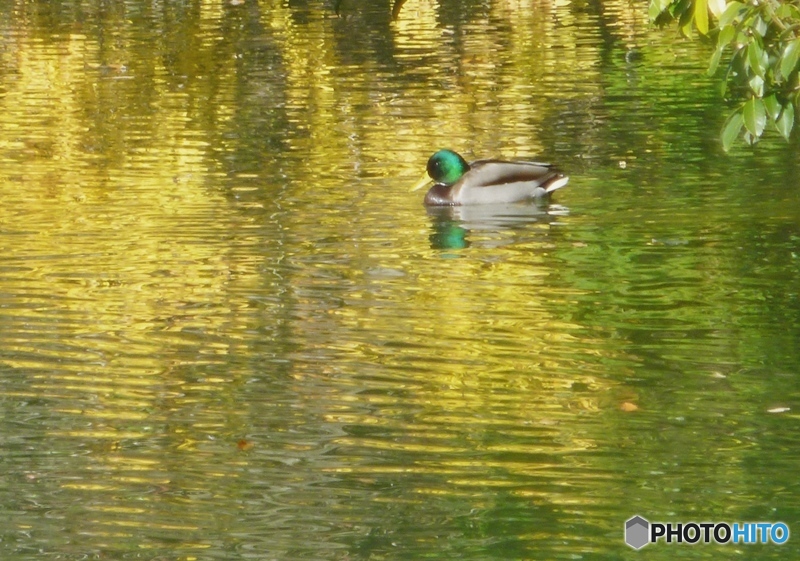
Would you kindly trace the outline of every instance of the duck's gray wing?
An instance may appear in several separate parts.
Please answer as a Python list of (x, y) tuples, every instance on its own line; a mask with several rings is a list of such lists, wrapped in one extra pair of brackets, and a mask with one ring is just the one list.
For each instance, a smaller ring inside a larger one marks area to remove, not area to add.
[(452, 197), (457, 204), (482, 204), (515, 202), (544, 196), (566, 184), (569, 179), (550, 164), (531, 162), (507, 162), (496, 160), (480, 160), (472, 163), (470, 171), (458, 182), (453, 187)]

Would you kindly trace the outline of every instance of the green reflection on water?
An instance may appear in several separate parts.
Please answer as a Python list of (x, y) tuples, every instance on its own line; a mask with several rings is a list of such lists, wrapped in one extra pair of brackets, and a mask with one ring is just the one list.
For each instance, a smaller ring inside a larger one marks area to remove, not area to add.
[[(0, 247), (0, 394), (3, 405), (3, 559), (106, 557), (190, 558), (618, 558), (627, 554), (620, 529), (635, 512), (653, 520), (794, 520), (798, 323), (798, 211), (796, 147), (764, 143), (755, 153), (723, 158), (716, 134), (722, 119), (711, 84), (701, 79), (705, 53), (648, 29), (644, 7), (530, 2), (406, 2), (394, 23), (388, 5), (343, 2), (338, 16), (320, 1), (171, 4), (20, 3), (3, 6), (0, 60)], [(440, 145), (468, 155), (555, 159), (573, 178), (550, 208), (456, 209), (430, 214), (404, 189)], [(700, 546), (648, 549), (655, 557), (699, 557), (724, 551)], [(759, 549), (764, 558), (785, 558), (797, 549)]]

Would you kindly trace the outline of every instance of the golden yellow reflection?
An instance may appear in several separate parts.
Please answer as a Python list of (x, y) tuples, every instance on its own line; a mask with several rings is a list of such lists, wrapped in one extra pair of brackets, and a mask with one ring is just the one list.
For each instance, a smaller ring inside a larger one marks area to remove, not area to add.
[[(389, 29), (392, 73), (368, 56), (355, 62), (342, 55), (342, 40), (355, 24), (319, 11), (300, 22), (288, 2), (260, 2), (261, 35), (235, 42), (224, 3), (200, 1), (196, 33), (188, 33), (186, 52), (142, 56), (130, 22), (121, 17), (107, 45), (88, 32), (49, 37), (19, 21), (0, 59), (13, 73), (0, 98), (0, 227), (9, 233), (3, 259), (15, 268), (0, 280), (1, 292), (14, 303), (13, 336), (4, 339), (4, 367), (29, 374), (29, 387), (5, 395), (50, 398), (62, 423), (47, 426), (47, 436), (88, 445), (97, 470), (63, 483), (65, 489), (112, 495), (124, 486), (175, 486), (173, 474), (202, 461), (204, 481), (233, 479), (270, 445), (247, 434), (277, 397), (292, 404), (274, 415), (279, 426), (286, 410), (303, 414), (290, 422), (336, 429), (324, 443), (357, 457), (356, 465), (333, 461), (319, 469), (325, 473), (443, 475), (450, 488), (410, 484), (415, 493), (461, 495), (465, 486), (513, 487), (516, 483), (484, 476), (489, 469), (526, 477), (558, 475), (552, 458), (559, 454), (570, 467), (597, 445), (586, 421), (609, 410), (594, 396), (615, 389), (602, 362), (615, 354), (542, 301), (573, 298), (579, 289), (553, 286), (546, 224), (534, 239), (481, 259), (448, 259), (426, 245), (431, 222), (418, 204), (410, 212), (404, 177), (418, 175), (428, 154), (440, 145), (526, 156), (542, 151), (552, 105), (541, 101), (556, 96), (579, 105), (601, 92), (599, 48), (585, 45), (574, 19), (593, 17), (562, 2), (511, 0), (492, 2), (490, 14), (456, 29), (440, 24), (438, 1), (409, 0)], [(260, 109), (280, 114), (278, 135), (281, 154), (259, 154), (282, 162), (270, 175), (226, 164), (244, 144), (230, 128), (270, 86), (281, 92)], [(267, 35), (279, 63), (248, 77), (241, 45), (261, 45)], [(620, 33), (632, 42), (646, 9), (621, 1), (604, 3), (618, 10)], [(585, 91), (561, 90), (543, 68), (585, 74)], [(281, 442), (276, 458), (304, 458), (320, 446), (319, 440)], [(93, 507), (98, 515), (140, 513), (136, 508), (112, 504)], [(403, 465), (370, 461), (383, 455), (419, 459)], [(373, 437), (343, 433), (349, 426), (379, 431)], [(363, 177), (383, 179), (382, 190), (364, 187)], [(97, 525), (136, 527), (139, 523), (110, 519)], [(161, 522), (160, 529), (193, 530), (196, 526)], [(575, 368), (576, 354), (599, 359)], [(532, 462), (498, 459), (503, 454), (528, 456)], [(517, 490), (558, 501), (557, 493)], [(571, 392), (576, 383), (590, 389), (589, 396)], [(487, 456), (467, 461), (465, 455), (477, 449)], [(280, 389), (249, 389), (277, 381)], [(221, 461), (208, 450), (235, 455)], [(235, 448), (245, 435), (254, 445)]]

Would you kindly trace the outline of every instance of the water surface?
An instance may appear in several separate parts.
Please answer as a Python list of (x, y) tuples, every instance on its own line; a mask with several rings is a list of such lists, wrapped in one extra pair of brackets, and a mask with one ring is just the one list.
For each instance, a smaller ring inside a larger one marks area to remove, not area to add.
[[(2, 559), (615, 559), (639, 556), (622, 542), (623, 522), (635, 514), (662, 521), (782, 521), (797, 527), (797, 424), (800, 333), (800, 204), (797, 147), (770, 135), (759, 146), (722, 153), (718, 133), (728, 111), (705, 72), (706, 46), (648, 27), (645, 5), (407, 0), (394, 22), (388, 2), (247, 2), (239, 3), (7, 3), (0, 6), (0, 400), (3, 409), (0, 500)], [(467, 156), (555, 160), (572, 178), (550, 206), (426, 211), (420, 193), (407, 193), (432, 151), (446, 145)], [(783, 546), (647, 546), (651, 558), (790, 558), (800, 551), (792, 539)]]

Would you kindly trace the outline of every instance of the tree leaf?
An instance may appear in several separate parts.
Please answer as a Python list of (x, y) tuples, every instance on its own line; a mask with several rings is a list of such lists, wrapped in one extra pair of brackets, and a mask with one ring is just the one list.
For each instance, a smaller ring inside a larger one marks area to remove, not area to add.
[(793, 41), (784, 49), (780, 66), (781, 75), (787, 80), (791, 74), (795, 69), (797, 65), (798, 59), (800, 56), (800, 38)]
[(782, 108), (774, 93), (766, 98), (764, 98), (764, 102), (768, 115), (773, 121), (777, 121), (780, 115)]
[(758, 36), (763, 37), (766, 35), (768, 28), (767, 24), (759, 14), (751, 23), (751, 28)]
[(728, 25), (720, 29), (717, 41), (717, 49), (723, 49), (732, 41), (736, 34), (736, 27), (732, 25)]
[(744, 104), (743, 111), (744, 123), (746, 128), (756, 139), (761, 136), (766, 125), (766, 111), (763, 100), (756, 97), (752, 97), (749, 101)]
[(648, 15), (651, 22), (655, 22), (656, 20), (663, 11), (660, 2), (651, 0), (649, 4)]
[[(769, 72), (770, 68), (770, 58), (769, 54), (766, 49), (763, 48), (763, 45), (759, 45), (760, 49), (760, 57), (761, 67), (765, 69), (765, 73)], [(773, 58), (773, 62), (777, 60), (776, 58)]]
[(775, 11), (775, 16), (779, 18), (788, 18), (792, 17), (791, 5), (787, 4), (781, 4)]
[(694, 16), (695, 24), (699, 32), (703, 35), (708, 35), (708, 0), (695, 0), (694, 7)]
[(795, 116), (794, 105), (792, 102), (788, 102), (784, 107), (779, 119), (776, 120), (776, 126), (781, 135), (787, 140), (788, 140), (794, 125)]
[(725, 0), (708, 0), (708, 5), (710, 10), (714, 17), (718, 19), (724, 11), (726, 7)]
[(748, 9), (743, 3), (737, 1), (733, 1), (728, 3), (727, 7), (719, 18), (718, 22), (720, 28), (726, 27), (730, 24), (745, 11)]
[(730, 115), (723, 129), (722, 136), (723, 149), (727, 152), (730, 148), (738, 136), (742, 128), (744, 121), (741, 109), (738, 109)]
[(678, 20), (678, 25), (682, 33), (687, 37), (691, 35), (692, 26), (694, 18), (694, 0), (673, 0), (671, 7), (672, 13)]
[(754, 75), (748, 82), (752, 92), (759, 98), (763, 97), (764, 91), (764, 78), (758, 75)]
[(650, 0), (648, 13), (652, 22), (659, 24), (670, 22), (675, 18), (674, 14), (670, 9), (672, 4), (671, 0)]
[(716, 72), (721, 58), (722, 52), (722, 48), (717, 48), (710, 59), (709, 66), (707, 70), (707, 76), (713, 76)]
[(723, 80), (720, 80), (716, 88), (717, 94), (718, 92), (719, 97), (725, 97), (726, 94), (728, 90), (728, 84), (726, 79), (721, 79)]
[(765, 69), (762, 65), (763, 56), (763, 50), (758, 41), (752, 41), (747, 47), (747, 60), (750, 67), (754, 73), (763, 78)]

